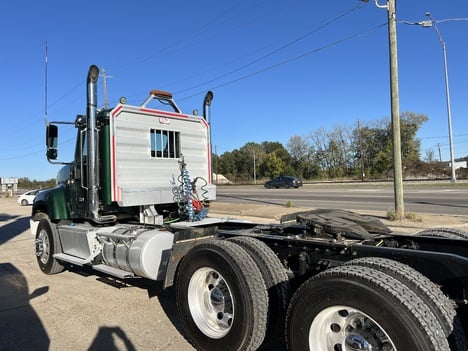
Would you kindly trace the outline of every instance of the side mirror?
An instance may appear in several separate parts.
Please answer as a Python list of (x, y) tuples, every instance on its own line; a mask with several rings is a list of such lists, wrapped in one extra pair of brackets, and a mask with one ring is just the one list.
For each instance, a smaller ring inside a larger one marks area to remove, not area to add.
[(58, 128), (56, 125), (48, 124), (46, 128), (46, 139), (47, 153), (47, 157), (49, 160), (53, 160), (57, 159), (57, 155), (58, 135)]

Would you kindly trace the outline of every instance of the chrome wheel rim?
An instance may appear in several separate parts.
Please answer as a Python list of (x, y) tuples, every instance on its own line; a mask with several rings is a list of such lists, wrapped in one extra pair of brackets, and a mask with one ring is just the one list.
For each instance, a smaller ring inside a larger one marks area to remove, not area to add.
[(234, 305), (231, 291), (226, 281), (216, 270), (207, 267), (203, 267), (194, 272), (190, 280), (188, 288), (188, 304), (190, 312), (194, 322), (201, 332), (210, 338), (217, 339), (221, 338), (228, 334), (231, 328), (234, 317)]
[(309, 349), (316, 351), (397, 351), (396, 347), (386, 331), (372, 318), (359, 310), (348, 306), (333, 306), (322, 310), (314, 319), (310, 327), (309, 334)]
[(50, 246), (49, 237), (46, 231), (45, 230), (41, 230), (35, 242), (35, 246), (36, 256), (40, 259), (41, 263), (45, 264), (49, 261), (50, 253)]

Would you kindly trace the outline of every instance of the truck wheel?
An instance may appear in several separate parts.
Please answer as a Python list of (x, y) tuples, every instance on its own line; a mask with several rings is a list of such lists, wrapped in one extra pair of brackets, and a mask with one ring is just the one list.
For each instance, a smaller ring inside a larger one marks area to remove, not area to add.
[(251, 237), (238, 237), (228, 239), (244, 248), (251, 256), (259, 268), (268, 291), (269, 303), (266, 341), (269, 343), (273, 342), (277, 342), (280, 337), (282, 342), (284, 338), (284, 324), (286, 311), (291, 295), (291, 290), (288, 276), (286, 270), (277, 256), (271, 248), (263, 242)]
[(266, 330), (268, 306), (268, 294), (260, 271), (254, 261), (246, 251), (234, 243), (223, 240), (210, 240), (196, 246), (185, 256), (180, 265), (177, 277), (176, 290), (176, 299), (181, 321), (188, 339), (198, 350), (215, 351), (227, 349), (234, 350), (255, 350), (261, 345), (264, 339)]
[(468, 232), (459, 229), (453, 228), (432, 228), (434, 229), (430, 229), (424, 230), (415, 234), (416, 235), (420, 236), (435, 237), (447, 238), (460, 239), (468, 239)]
[(43, 217), (40, 221), (37, 230), (35, 242), (35, 252), (40, 269), (47, 274), (54, 274), (62, 272), (64, 270), (64, 266), (57, 260), (53, 256), (54, 254), (63, 252), (62, 251), (56, 226), (47, 218)]
[(443, 329), (447, 338), (452, 351), (466, 351), (467, 347), (466, 340), (461, 322), (450, 299), (444, 295), (442, 291), (428, 278), (416, 270), (409, 266), (393, 260), (375, 257), (370, 257), (366, 258), (360, 258), (346, 262), (345, 265), (352, 265), (368, 267), (376, 269), (389, 275), (396, 279), (413, 291), (431, 310)]
[(449, 346), (440, 325), (427, 305), (412, 291), (391, 276), (373, 268), (362, 266), (339, 266), (325, 271), (311, 278), (301, 285), (292, 298), (287, 315), (287, 339), (289, 350), (307, 350), (320, 351), (343, 350), (428, 351), (449, 351)]

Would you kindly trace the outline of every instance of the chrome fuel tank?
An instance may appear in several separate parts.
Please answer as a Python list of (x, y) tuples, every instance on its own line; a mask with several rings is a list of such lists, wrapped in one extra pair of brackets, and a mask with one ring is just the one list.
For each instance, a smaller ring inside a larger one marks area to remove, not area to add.
[(174, 234), (168, 231), (155, 229), (131, 228), (120, 227), (110, 232), (108, 228), (97, 233), (103, 243), (102, 253), (104, 261), (109, 266), (133, 273), (138, 276), (154, 280), (160, 280), (164, 279), (165, 272), (173, 243)]

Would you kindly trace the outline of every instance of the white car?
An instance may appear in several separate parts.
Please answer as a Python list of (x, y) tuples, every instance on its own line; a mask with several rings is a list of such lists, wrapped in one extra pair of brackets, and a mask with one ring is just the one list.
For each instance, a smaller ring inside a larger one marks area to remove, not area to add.
[(20, 195), (19, 194), (18, 200), (17, 200), (20, 205), (24, 206), (28, 205), (32, 205), (35, 197), (41, 190), (32, 190)]

